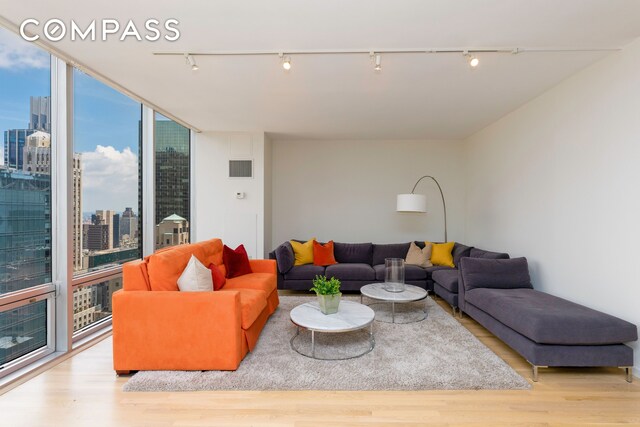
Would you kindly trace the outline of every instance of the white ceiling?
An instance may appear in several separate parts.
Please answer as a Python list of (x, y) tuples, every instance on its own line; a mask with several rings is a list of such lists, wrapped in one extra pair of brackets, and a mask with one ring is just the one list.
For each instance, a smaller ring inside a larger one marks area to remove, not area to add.
[(482, 54), (480, 67), (471, 71), (460, 54), (382, 55), (383, 72), (375, 73), (367, 55), (314, 56), (292, 56), (292, 71), (284, 73), (277, 57), (196, 57), (200, 70), (193, 73), (180, 57), (153, 56), (156, 51), (200, 51), (326, 49), (460, 48), (505, 47), (536, 48), (620, 48), (640, 36), (640, 0), (350, 0), (329, 0), (317, 1), (279, 0), (221, 1), (113, 0), (105, 2), (60, 0), (0, 1), (0, 15), (17, 25), (26, 18), (74, 20), (82, 25), (92, 19), (111, 18), (143, 24), (147, 18), (177, 18), (182, 37), (176, 42), (60, 41), (53, 47), (201, 130), (264, 130), (282, 138), (391, 139), (454, 139), (467, 137), (578, 71), (608, 54), (603, 52), (561, 53)]

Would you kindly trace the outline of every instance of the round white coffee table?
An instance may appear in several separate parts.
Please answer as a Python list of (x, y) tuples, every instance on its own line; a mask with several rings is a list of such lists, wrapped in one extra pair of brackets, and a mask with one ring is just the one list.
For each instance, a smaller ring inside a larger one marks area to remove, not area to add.
[[(375, 315), (374, 311), (368, 306), (356, 302), (341, 300), (338, 313), (326, 315), (321, 312), (317, 301), (306, 303), (298, 306), (291, 310), (290, 314), (290, 318), (293, 324), (297, 325), (297, 331), (290, 341), (292, 349), (302, 355), (316, 359), (327, 360), (340, 360), (356, 358), (368, 353), (374, 348), (375, 344), (373, 333), (373, 322)], [(369, 347), (363, 352), (352, 356), (331, 358), (329, 357), (316, 357), (316, 341), (315, 332), (328, 333), (344, 333), (362, 329), (370, 327), (369, 334)], [(296, 343), (300, 335), (301, 328), (311, 331), (311, 350), (310, 354), (305, 354)]]
[[(385, 320), (381, 318), (377, 318), (376, 320), (389, 323), (396, 323), (396, 303), (405, 303), (414, 302), (426, 299), (428, 294), (426, 290), (417, 286), (411, 285), (405, 285), (405, 290), (401, 292), (391, 292), (384, 289), (385, 283), (375, 283), (366, 285), (361, 288), (361, 304), (364, 296), (384, 303), (391, 303), (391, 321)], [(415, 319), (399, 323), (412, 323), (424, 320), (427, 316), (426, 307)], [(373, 303), (372, 305), (379, 303)]]

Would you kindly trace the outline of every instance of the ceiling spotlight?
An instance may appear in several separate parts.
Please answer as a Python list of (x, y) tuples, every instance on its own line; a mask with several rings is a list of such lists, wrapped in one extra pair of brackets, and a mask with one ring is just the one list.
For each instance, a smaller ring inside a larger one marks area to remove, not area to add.
[(185, 54), (185, 56), (187, 64), (191, 66), (192, 71), (197, 71), (199, 68), (195, 61), (195, 59), (189, 54)]
[(375, 57), (375, 65), (374, 70), (376, 71), (380, 71), (382, 70), (381, 63), (381, 56), (380, 54), (376, 54)]
[(288, 56), (283, 56), (283, 54), (279, 54), (282, 59), (282, 66), (284, 70), (289, 71), (291, 68), (291, 58)]
[(464, 55), (467, 59), (470, 67), (474, 68), (478, 66), (479, 64), (479, 59), (475, 56), (468, 53), (468, 51), (464, 51)]

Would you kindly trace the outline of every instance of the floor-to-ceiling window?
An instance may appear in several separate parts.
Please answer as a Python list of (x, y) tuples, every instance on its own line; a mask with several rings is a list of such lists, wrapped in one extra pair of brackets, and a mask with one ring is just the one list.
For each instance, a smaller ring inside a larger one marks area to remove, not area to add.
[(3, 138), (0, 159), (0, 369), (5, 369), (36, 352), (44, 353), (53, 351), (51, 322), (54, 314), (52, 275), (52, 232), (51, 209), (52, 198), (51, 159), (51, 59), (49, 54), (24, 41), (12, 33), (0, 28), (0, 134)]
[[(75, 68), (73, 75), (73, 192), (73, 250), (74, 290), (73, 299), (75, 332), (109, 317), (111, 313), (111, 294), (122, 287), (119, 264), (141, 257), (139, 197), (139, 164), (140, 126), (142, 105)], [(94, 277), (94, 273), (112, 269), (114, 275)]]
[[(142, 257), (143, 229), (154, 239), (147, 252), (159, 247), (189, 242), (190, 130), (158, 114), (154, 116), (152, 107), (146, 106), (64, 62), (7, 30), (0, 28), (0, 213), (0, 381), (10, 373), (54, 351), (65, 352), (81, 339), (107, 328), (111, 317), (113, 293), (122, 288), (122, 263)], [(141, 158), (146, 146), (151, 158), (146, 164), (154, 166), (146, 175)], [(155, 206), (143, 204), (142, 188), (148, 189), (145, 194), (155, 196)], [(156, 220), (142, 220), (142, 206), (155, 214)]]
[(154, 129), (155, 149), (155, 218), (156, 222), (155, 239), (155, 249), (189, 242), (190, 204), (190, 130), (156, 112)]

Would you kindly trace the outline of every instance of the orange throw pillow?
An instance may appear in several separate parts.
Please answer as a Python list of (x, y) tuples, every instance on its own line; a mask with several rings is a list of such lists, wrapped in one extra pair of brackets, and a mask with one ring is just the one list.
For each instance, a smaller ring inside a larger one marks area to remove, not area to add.
[(313, 243), (313, 252), (314, 260), (313, 264), (317, 266), (325, 266), (334, 264), (338, 264), (337, 263), (334, 256), (334, 243), (332, 240), (323, 245), (314, 240)]
[(226, 280), (225, 276), (219, 267), (212, 263), (207, 267), (211, 270), (212, 278), (214, 286), (214, 292), (223, 288), (226, 282)]

